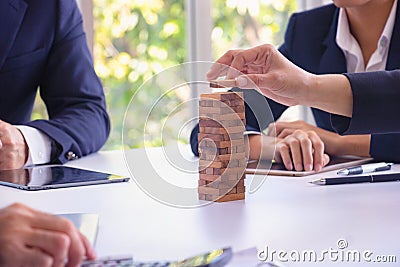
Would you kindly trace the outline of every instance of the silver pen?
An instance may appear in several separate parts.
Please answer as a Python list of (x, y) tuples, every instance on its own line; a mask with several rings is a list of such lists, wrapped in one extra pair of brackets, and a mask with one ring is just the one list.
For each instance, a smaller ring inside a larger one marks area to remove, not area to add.
[(351, 175), (367, 173), (375, 172), (379, 171), (390, 170), (393, 163), (388, 163), (382, 162), (380, 163), (375, 163), (367, 164), (349, 168), (343, 169), (338, 171), (337, 174), (340, 175)]

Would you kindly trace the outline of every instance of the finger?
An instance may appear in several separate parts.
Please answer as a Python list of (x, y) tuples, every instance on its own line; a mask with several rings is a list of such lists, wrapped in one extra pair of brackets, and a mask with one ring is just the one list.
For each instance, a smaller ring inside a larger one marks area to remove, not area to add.
[(0, 149), (2, 149), (3, 145), (2, 141), (0, 139)]
[(328, 154), (323, 154), (323, 166), (325, 166), (330, 162), (330, 158)]
[(75, 266), (73, 267), (77, 266), (82, 260), (85, 253), (85, 248), (83, 243), (80, 237), (79, 231), (75, 228), (71, 222), (63, 218), (40, 212), (39, 210), (34, 212), (41, 215), (33, 218), (33, 223), (35, 228), (40, 228), (44, 230), (57, 231), (64, 233), (68, 236), (70, 240), (70, 244), (68, 256), (68, 263), (66, 266), (70, 267)]
[(311, 171), (313, 168), (313, 150), (312, 143), (308, 136), (303, 132), (295, 131), (294, 134), (296, 136), (300, 143), (302, 159), (305, 172), (306, 171)]
[(229, 50), (214, 63), (211, 68), (206, 75), (208, 81), (215, 79), (219, 77), (224, 76), (226, 75), (235, 56), (235, 55), (244, 50)]
[(269, 136), (276, 136), (276, 132), (275, 123), (270, 123), (267, 128), (265, 132), (266, 135)]
[(65, 267), (78, 267), (84, 258), (86, 252), (84, 244), (82, 241), (79, 231), (73, 226), (72, 222), (68, 221), (65, 227), (65, 233), (70, 237), (71, 241), (71, 242), (68, 255), (68, 262)]
[(276, 49), (273, 45), (266, 44), (242, 51), (236, 54), (231, 63), (231, 67), (227, 74), (227, 78), (231, 79), (236, 77), (240, 74), (234, 70), (247, 73), (247, 65), (254, 65), (256, 68), (261, 66), (260, 71), (264, 72), (268, 71), (272, 55), (276, 53)]
[[(270, 89), (271, 89), (271, 84), (274, 84), (273, 75), (266, 73), (241, 75), (237, 77), (230, 77), (228, 72), (227, 77), (230, 79), (235, 78), (237, 87), (239, 87), (243, 89), (265, 89), (272, 92), (273, 93)], [(262, 91), (264, 95), (268, 96), (263, 91)], [(241, 71), (243, 70), (238, 69)]]
[(17, 255), (21, 263), (17, 266), (30, 267), (35, 267), (39, 266), (44, 267), (52, 267), (53, 265), (53, 261), (52, 257), (44, 252), (38, 248), (31, 248), (27, 247), (20, 253), (24, 256), (22, 258), (21, 255)]
[(313, 131), (309, 131), (308, 134), (309, 137), (312, 143), (313, 148), (314, 152), (313, 158), (314, 160), (314, 170), (316, 171), (320, 171), (324, 165), (324, 161), (323, 157), (324, 153), (324, 144), (323, 142), (317, 134)]
[(86, 252), (85, 254), (87, 259), (90, 260), (94, 260), (96, 258), (96, 254), (95, 251), (87, 238), (81, 233), (79, 233)]
[(65, 261), (68, 257), (68, 253), (70, 244), (70, 240), (68, 236), (61, 232), (51, 231), (39, 229), (33, 229), (33, 231), (30, 235), (27, 241), (27, 245), (34, 247), (39, 248), (47, 254), (53, 257), (53, 266), (63, 266), (65, 263)]
[(280, 158), (281, 162), (283, 162), (284, 165), (287, 170), (293, 170), (293, 166), (291, 156), (290, 150), (288, 144), (287, 144), (283, 141), (277, 144), (276, 154), (278, 154), (278, 158)]
[(295, 129), (284, 129), (276, 136), (279, 138), (284, 138), (292, 134), (297, 130)]
[(302, 171), (303, 169), (302, 153), (301, 152), (300, 141), (296, 138), (294, 136), (290, 136), (285, 139), (286, 141), (289, 145), (291, 155), (295, 170), (298, 171)]
[(278, 135), (285, 129), (290, 128), (289, 123), (282, 121), (278, 121), (275, 123), (276, 133)]

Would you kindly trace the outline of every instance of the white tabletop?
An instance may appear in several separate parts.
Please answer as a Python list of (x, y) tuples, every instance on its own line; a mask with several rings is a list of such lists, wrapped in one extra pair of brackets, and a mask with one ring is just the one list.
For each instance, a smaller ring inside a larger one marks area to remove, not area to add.
[[(230, 246), (237, 250), (256, 246), (261, 249), (268, 245), (269, 252), (282, 250), (288, 253), (284, 258), (288, 259), (287, 266), (298, 266), (299, 262), (293, 262), (288, 254), (308, 250), (315, 250), (319, 256), (326, 250), (372, 252), (371, 259), (379, 255), (395, 255), (400, 262), (399, 244), (400, 230), (400, 182), (373, 183), (329, 186), (319, 186), (308, 184), (311, 179), (335, 175), (335, 171), (301, 178), (285, 177), (268, 177), (256, 193), (247, 193), (245, 201), (236, 201), (224, 203), (215, 203), (197, 208), (180, 208), (161, 203), (142, 191), (134, 181), (123, 183), (31, 192), (0, 186), (0, 201), (2, 208), (14, 202), (21, 202), (38, 209), (52, 213), (98, 213), (100, 218), (96, 249), (98, 256), (128, 254), (132, 254), (136, 259), (149, 260), (179, 259), (224, 246)], [(165, 178), (187, 187), (196, 187), (198, 176), (195, 171), (197, 167), (196, 159), (190, 154), (188, 146), (184, 146), (182, 151), (185, 167), (194, 171), (180, 175), (165, 157), (165, 150), (160, 148), (146, 149), (147, 156), (152, 159), (154, 168)], [(97, 153), (69, 163), (66, 165), (126, 175), (130, 175), (121, 150)], [(135, 175), (146, 176), (148, 166), (143, 163), (143, 149), (127, 151), (127, 160), (136, 166)], [(325, 254), (325, 259), (321, 265), (338, 264), (329, 259), (329, 254)], [(340, 244), (347, 243), (347, 248), (339, 249), (337, 243), (340, 239), (345, 241)], [(357, 265), (353, 262), (341, 262), (339, 254), (339, 262), (350, 266)], [(400, 172), (400, 166), (396, 165), (390, 170)], [(378, 266), (396, 266), (396, 262), (391, 264), (378, 264)], [(310, 266), (309, 262), (303, 260), (303, 266)], [(358, 266), (366, 266), (362, 259)], [(367, 266), (376, 266), (372, 263)]]

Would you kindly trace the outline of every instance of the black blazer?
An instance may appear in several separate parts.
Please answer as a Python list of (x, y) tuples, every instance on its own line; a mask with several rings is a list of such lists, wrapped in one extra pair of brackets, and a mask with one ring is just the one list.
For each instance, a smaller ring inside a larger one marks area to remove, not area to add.
[[(93, 62), (86, 43), (86, 39), (82, 24), (82, 18), (75, 0), (1, 0), (0, 5), (0, 87), (2, 94), (0, 101), (0, 119), (12, 124), (27, 125), (38, 129), (48, 135), (53, 141), (53, 161), (62, 163), (71, 158), (72, 152), (79, 157), (98, 150), (104, 143), (108, 136), (110, 128), (109, 118), (106, 111), (103, 89), (101, 84), (93, 69)], [(38, 88), (47, 108), (49, 120), (41, 120), (31, 121), (32, 108)]]

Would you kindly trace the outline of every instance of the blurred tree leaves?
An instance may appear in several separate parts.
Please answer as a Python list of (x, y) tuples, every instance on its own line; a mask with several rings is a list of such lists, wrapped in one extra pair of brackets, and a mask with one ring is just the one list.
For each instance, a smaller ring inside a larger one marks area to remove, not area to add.
[[(187, 47), (184, 4), (185, 0), (94, 0), (94, 14), (95, 36), (94, 59), (96, 71), (103, 83), (112, 124), (111, 134), (103, 149), (122, 149), (122, 142), (121, 135), (125, 110), (136, 90), (154, 75), (169, 67), (185, 62)], [(281, 44), (289, 15), (295, 10), (295, 0), (213, 0), (212, 14), (214, 21), (212, 36), (214, 58), (218, 57), (231, 48), (243, 48), (252, 46), (262, 43), (271, 43), (276, 45)], [(146, 116), (146, 104), (158, 98), (157, 91), (148, 90), (146, 96), (142, 96), (140, 100), (143, 105), (135, 105), (137, 116), (142, 118)], [(133, 121), (128, 124), (130, 135), (142, 135), (144, 125)], [(33, 118), (46, 118), (45, 110), (41, 103), (34, 109)], [(160, 120), (149, 122), (152, 127), (153, 131), (160, 131), (163, 117), (168, 115), (166, 110), (164, 114), (159, 115)], [(181, 100), (179, 95), (173, 94), (167, 94), (171, 104), (178, 104)], [(156, 146), (161, 144), (160, 140), (146, 140), (147, 144)], [(131, 146), (137, 147), (142, 145), (138, 143)]]

